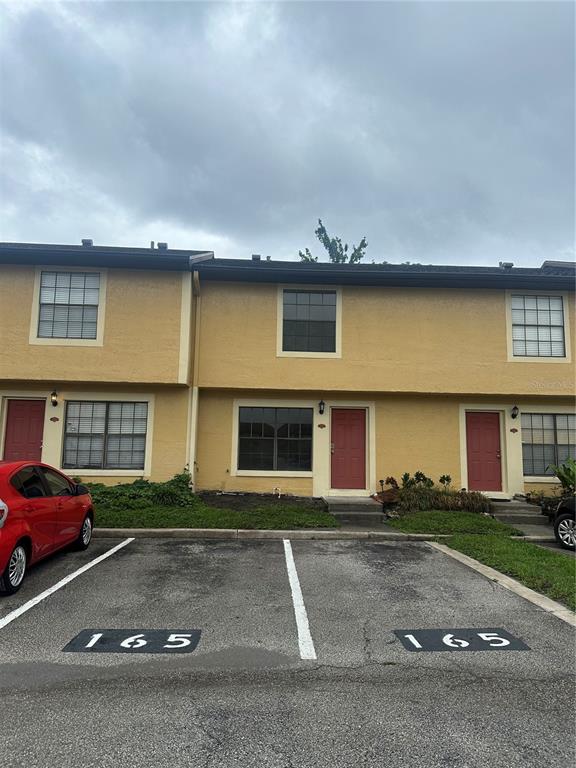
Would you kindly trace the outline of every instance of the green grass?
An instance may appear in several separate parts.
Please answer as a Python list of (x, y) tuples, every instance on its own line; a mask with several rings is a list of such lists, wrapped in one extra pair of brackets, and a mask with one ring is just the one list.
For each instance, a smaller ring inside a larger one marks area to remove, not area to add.
[(454, 535), (442, 543), (465, 554), (518, 580), (528, 587), (564, 604), (572, 610), (576, 610), (576, 561), (566, 555), (542, 548), (528, 542), (515, 540), (497, 535)]
[(489, 534), (512, 535), (520, 532), (510, 526), (493, 519), (493, 518), (474, 513), (458, 511), (430, 510), (410, 513), (398, 519), (388, 521), (388, 525), (401, 531), (409, 533), (446, 534), (466, 533), (471, 534)]
[(237, 511), (210, 507), (199, 500), (192, 506), (143, 506), (139, 508), (122, 508), (100, 504), (95, 504), (95, 523), (97, 527), (110, 528), (211, 528), (272, 529), (333, 528), (338, 527), (338, 523), (333, 516), (328, 513), (314, 509), (307, 510), (295, 505), (285, 504), (263, 505), (254, 509)]
[(212, 507), (190, 491), (190, 475), (185, 471), (162, 483), (139, 480), (131, 483), (108, 486), (101, 484), (89, 484), (95, 511), (95, 523), (97, 527), (120, 528), (215, 528), (276, 529), (321, 528), (338, 528), (338, 522), (327, 512), (312, 504), (297, 505), (286, 500), (263, 500), (255, 506), (237, 510)]

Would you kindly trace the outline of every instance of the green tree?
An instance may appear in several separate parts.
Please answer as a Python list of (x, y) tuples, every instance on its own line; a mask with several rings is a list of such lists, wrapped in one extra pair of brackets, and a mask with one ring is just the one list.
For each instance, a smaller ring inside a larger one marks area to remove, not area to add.
[[(341, 238), (337, 237), (330, 237), (320, 218), (315, 234), (328, 253), (329, 261), (333, 263), (348, 263), (352, 264), (359, 263), (363, 258), (368, 244), (364, 236), (358, 246), (353, 246), (349, 254), (349, 244), (342, 244)], [(313, 256), (308, 248), (303, 251), (299, 250), (299, 256), (303, 262), (318, 262), (318, 257)]]

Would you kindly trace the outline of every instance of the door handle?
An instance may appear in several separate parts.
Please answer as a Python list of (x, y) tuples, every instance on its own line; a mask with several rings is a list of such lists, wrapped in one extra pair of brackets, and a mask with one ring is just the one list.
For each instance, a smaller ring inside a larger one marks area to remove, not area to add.
[(330, 446), (330, 450), (333, 455), (334, 452), (334, 443), (331, 443)]
[(32, 505), (26, 505), (25, 507), (24, 505), (23, 511), (26, 513), (30, 513), (34, 511), (34, 507), (33, 509)]
[(501, 457), (501, 456), (500, 452), (497, 452), (496, 454), (496, 458), (500, 459)]

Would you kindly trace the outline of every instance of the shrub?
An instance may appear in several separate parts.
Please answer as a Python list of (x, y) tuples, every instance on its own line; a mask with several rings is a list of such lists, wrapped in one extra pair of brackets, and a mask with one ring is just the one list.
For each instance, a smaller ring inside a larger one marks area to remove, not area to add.
[(439, 479), (439, 483), (447, 490), (449, 489), (452, 481), (452, 479), (450, 475), (444, 474)]
[(552, 470), (560, 482), (564, 493), (568, 494), (572, 494), (576, 493), (576, 459), (572, 458), (568, 458), (560, 465), (551, 465), (546, 468)]
[(549, 517), (553, 517), (560, 500), (564, 494), (560, 493), (555, 490), (553, 490), (551, 495), (548, 495), (541, 491), (534, 491), (530, 492), (526, 495), (526, 499), (529, 503), (534, 504), (540, 507), (543, 513)]
[(415, 511), (441, 510), (462, 511), (477, 513), (490, 513), (490, 500), (478, 491), (454, 491), (421, 485), (410, 485), (399, 489), (398, 494), (398, 511), (405, 513)]
[(416, 471), (413, 477), (407, 472), (402, 475), (402, 488), (423, 487), (432, 488), (434, 484), (433, 480), (420, 471)]
[(119, 510), (148, 508), (156, 506), (193, 507), (198, 504), (197, 498), (190, 489), (190, 475), (186, 472), (182, 472), (166, 482), (162, 483), (141, 480), (137, 480), (132, 483), (109, 486), (102, 484), (87, 484), (90, 489), (96, 510), (101, 506)]

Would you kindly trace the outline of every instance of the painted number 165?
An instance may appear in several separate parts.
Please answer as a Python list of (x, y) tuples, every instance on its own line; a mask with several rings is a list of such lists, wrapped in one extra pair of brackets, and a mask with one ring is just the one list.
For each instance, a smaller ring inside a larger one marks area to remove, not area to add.
[[(168, 636), (166, 643), (162, 647), (166, 649), (171, 649), (182, 648), (190, 645), (192, 641), (192, 633), (173, 633)], [(131, 649), (136, 649), (147, 645), (148, 642), (144, 633), (139, 633), (126, 638), (119, 643), (122, 648)], [(94, 633), (84, 647), (91, 648), (95, 646), (98, 641), (102, 638), (103, 633)]]
[[(486, 632), (479, 632), (475, 634), (480, 638), (494, 648), (501, 648), (510, 645), (510, 641), (497, 635), (496, 633)], [(456, 637), (449, 632), (442, 637), (442, 643), (450, 648), (469, 648), (470, 642), (464, 639)], [(404, 637), (416, 648), (420, 650), (424, 647), (412, 634), (405, 634)]]

